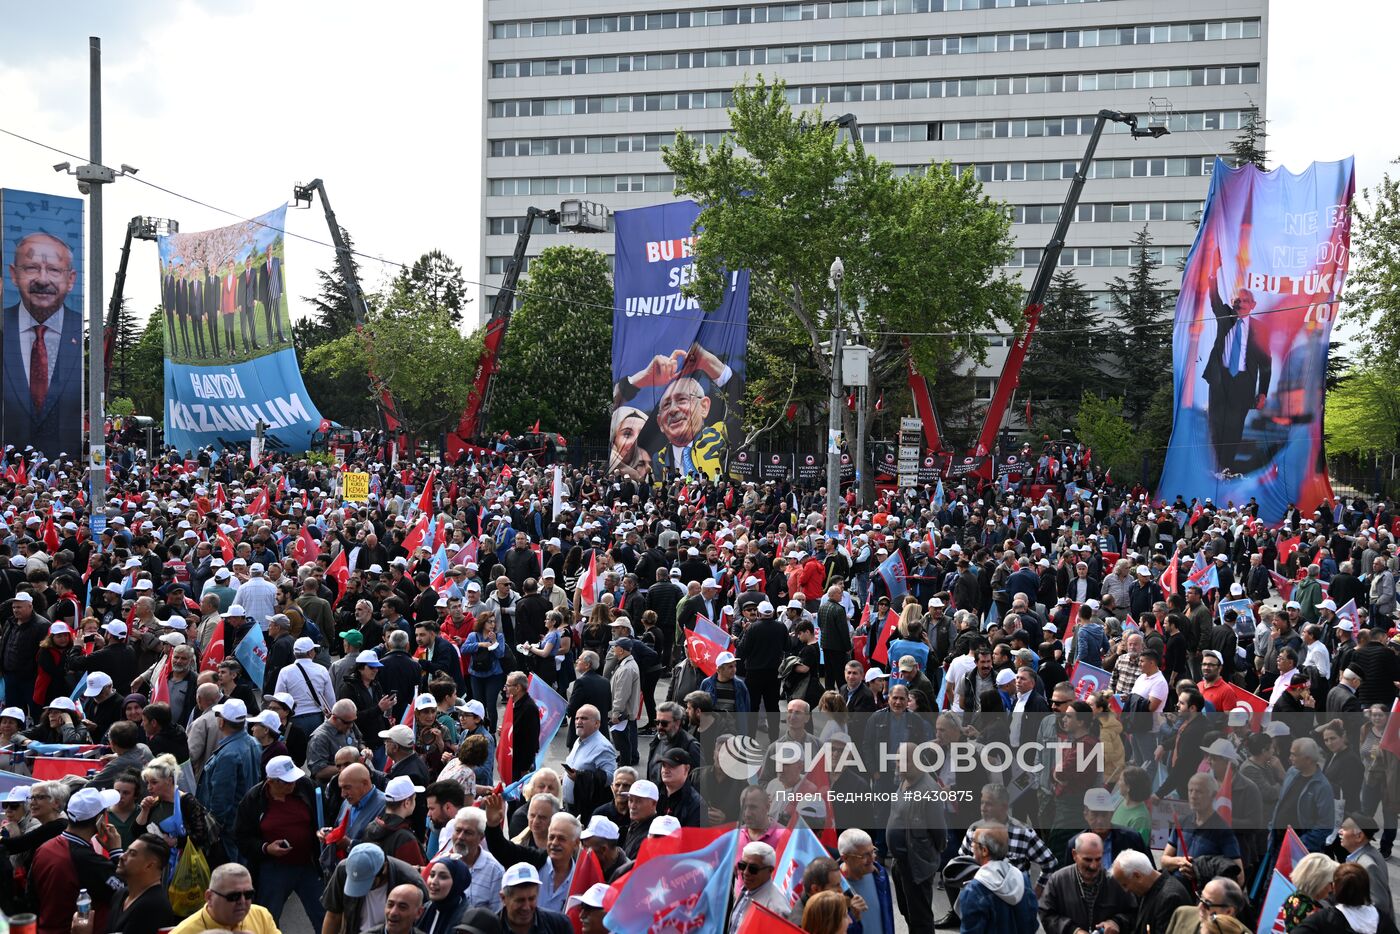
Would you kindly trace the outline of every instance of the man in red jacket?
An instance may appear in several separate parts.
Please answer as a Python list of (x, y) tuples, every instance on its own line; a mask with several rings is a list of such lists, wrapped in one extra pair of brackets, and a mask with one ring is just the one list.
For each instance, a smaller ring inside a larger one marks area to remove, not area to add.
[[(30, 890), (39, 894), (37, 928), (39, 934), (69, 934), (74, 908), (80, 890), (86, 889), (92, 900), (93, 931), (105, 931), (112, 895), (124, 885), (116, 876), (116, 866), (122, 851), (120, 835), (106, 820), (105, 812), (120, 800), (117, 791), (85, 788), (71, 795), (65, 813), (69, 823), (66, 831), (41, 845), (35, 855), (30, 872)], [(95, 850), (94, 842), (108, 851), (106, 857)]]
[(800, 580), (801, 595), (806, 602), (808, 611), (815, 613), (820, 604), (821, 598), (826, 589), (826, 568), (821, 559), (814, 553), (805, 556), (802, 565)]

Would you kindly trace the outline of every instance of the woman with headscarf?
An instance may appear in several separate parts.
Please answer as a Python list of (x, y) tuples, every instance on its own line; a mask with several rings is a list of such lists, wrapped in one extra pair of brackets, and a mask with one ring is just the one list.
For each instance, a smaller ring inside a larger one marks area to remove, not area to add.
[(650, 456), (638, 442), (647, 423), (647, 414), (633, 406), (620, 406), (614, 411), (611, 421), (610, 437), (612, 441), (608, 473), (620, 472), (627, 478), (643, 482), (651, 472)]
[(471, 871), (462, 859), (450, 858), (430, 862), (425, 882), (429, 896), (429, 902), (416, 928), (426, 934), (451, 934), (467, 907), (466, 894), (471, 882)]

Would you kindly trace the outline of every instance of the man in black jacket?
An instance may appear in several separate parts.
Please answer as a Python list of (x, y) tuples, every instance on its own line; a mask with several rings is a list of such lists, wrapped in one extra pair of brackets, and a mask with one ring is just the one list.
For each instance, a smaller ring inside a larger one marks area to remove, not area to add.
[(567, 726), (566, 743), (571, 749), (577, 737), (574, 726), (574, 717), (580, 708), (586, 705), (591, 705), (602, 711), (612, 710), (611, 683), (599, 673), (600, 661), (596, 653), (590, 650), (581, 653), (575, 663), (575, 679), (570, 690), (566, 718)]
[[(554, 608), (549, 599), (540, 593), (536, 578), (530, 576), (520, 586), (522, 596), (516, 601), (514, 619), (515, 635), (518, 642), (538, 643), (543, 639), (547, 629), (546, 616)], [(551, 662), (550, 676), (554, 675)]]
[(5, 696), (22, 705), (27, 704), (32, 715), (38, 712), (32, 700), (37, 671), (36, 659), (41, 641), (47, 636), (51, 621), (35, 611), (33, 597), (27, 592), (16, 593), (11, 602), (12, 618), (6, 623), (0, 635), (0, 665), (3, 669), (6, 692)]
[(852, 640), (847, 614), (842, 604), (843, 588), (839, 585), (832, 585), (827, 592), (827, 598), (818, 611), (818, 627), (820, 634), (820, 643), (825, 659), (827, 689), (837, 690), (843, 682), (843, 675), (846, 662), (850, 660), (852, 651)]
[(707, 822), (708, 809), (704, 801), (689, 780), (693, 759), (682, 749), (671, 748), (660, 759), (660, 798), (657, 809), (657, 814), (674, 816), (683, 827), (701, 827)]
[(510, 782), (518, 781), (535, 770), (539, 749), (539, 734), (541, 714), (538, 706), (528, 691), (528, 679), (525, 673), (516, 671), (507, 676), (506, 692), (512, 707), (511, 769)]
[(67, 658), (66, 665), (70, 670), (77, 672), (102, 672), (109, 676), (116, 692), (124, 696), (130, 692), (131, 681), (137, 674), (135, 650), (126, 642), (127, 628), (124, 623), (115, 620), (102, 626), (103, 634), (99, 638), (106, 639), (106, 644), (89, 655), (74, 653)]
[[(680, 575), (677, 569), (668, 570), (663, 562), (654, 573), (654, 582), (647, 592), (647, 607), (657, 613), (657, 651), (666, 666), (673, 664), (672, 651), (677, 621), (677, 606), (685, 595), (685, 589), (678, 583)], [(639, 576), (640, 580), (645, 581), (651, 579)]]
[(789, 641), (787, 628), (775, 615), (773, 605), (765, 600), (757, 604), (758, 616), (749, 625), (739, 642), (736, 655), (745, 665), (746, 678), (754, 710), (758, 711), (761, 703), (767, 712), (768, 732), (769, 737), (776, 735), (779, 709), (779, 669), (787, 652)]
[(527, 579), (538, 579), (542, 571), (539, 557), (530, 546), (530, 541), (527, 533), (519, 532), (515, 536), (514, 547), (507, 551), (503, 563), (514, 588), (518, 591), (523, 591), (523, 585)]
[(658, 705), (655, 735), (652, 740), (648, 756), (645, 777), (659, 784), (661, 779), (661, 761), (670, 750), (677, 749), (684, 751), (692, 764), (703, 764), (703, 753), (697, 740), (684, 729), (685, 711), (681, 705), (674, 702), (666, 702)]

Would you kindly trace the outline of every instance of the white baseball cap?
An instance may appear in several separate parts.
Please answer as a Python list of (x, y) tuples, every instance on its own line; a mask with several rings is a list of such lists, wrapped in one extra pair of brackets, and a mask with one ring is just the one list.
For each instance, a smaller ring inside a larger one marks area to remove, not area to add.
[(0, 709), (0, 718), (11, 718), (16, 720), (22, 725), (27, 722), (26, 714), (22, 709), (16, 706), (10, 706)]
[(473, 699), (456, 708), (460, 713), (465, 714), (473, 715), (481, 719), (485, 719), (486, 713), (485, 708), (481, 701)]
[(60, 696), (48, 703), (44, 708), (46, 710), (60, 710), (76, 714), (80, 712), (75, 701), (68, 697), (64, 696)]
[(669, 836), (681, 830), (681, 824), (675, 816), (669, 815), (662, 815), (654, 818), (649, 827), (648, 836), (657, 837)]
[[(295, 783), (308, 774), (296, 765), (290, 756), (276, 756), (269, 761), (265, 770), (268, 778), (290, 783)], [(260, 716), (255, 722), (261, 722)]]
[(634, 782), (630, 787), (628, 793), (629, 796), (649, 799), (653, 801), (659, 801), (659, 790), (657, 785), (651, 781), (646, 779), (642, 779)]
[(308, 637), (302, 636), (295, 640), (293, 648), (295, 654), (314, 654), (317, 650), (316, 643)]
[[(257, 724), (280, 735), (283, 731), (283, 726), (280, 717), (275, 711), (268, 710), (264, 710), (255, 716), (250, 718), (248, 722), (251, 724)], [(269, 762), (269, 771), (270, 773), (271, 762)]]
[(502, 891), (518, 886), (527, 884), (540, 885), (540, 880), (537, 869), (529, 863), (522, 862), (513, 865), (506, 870), (502, 877)]
[(214, 705), (212, 709), (215, 715), (233, 723), (242, 723), (246, 721), (248, 714), (246, 704), (241, 699), (231, 698), (223, 703)]
[(732, 652), (725, 651), (718, 654), (715, 662), (717, 667), (723, 666), (727, 664), (732, 664), (738, 662), (736, 657)]
[(158, 637), (158, 641), (171, 646), (182, 646), (186, 644), (185, 636), (181, 633), (177, 632), (166, 633)]
[(114, 790), (100, 790), (92, 788), (84, 788), (73, 794), (69, 799), (66, 810), (70, 819), (79, 822), (88, 822), (120, 801), (121, 794)]
[(113, 684), (111, 677), (103, 672), (95, 671), (87, 674), (87, 683), (84, 693), (84, 697), (95, 697)]
[(411, 778), (405, 775), (400, 775), (390, 779), (387, 783), (383, 793), (386, 799), (392, 802), (404, 801), (425, 790), (425, 786), (416, 786)]
[(582, 906), (598, 909), (604, 908), (604, 901), (611, 888), (608, 883), (600, 882), (592, 885), (581, 895), (570, 896), (567, 901), (566, 909), (571, 909)]
[(1110, 812), (1116, 809), (1121, 800), (1118, 796), (1103, 788), (1093, 788), (1085, 792), (1084, 799), (1084, 806), (1087, 810), (1099, 812)]
[(74, 631), (64, 622), (62, 621), (52, 622), (49, 628), (49, 635), (65, 634), (72, 635)]
[(418, 694), (414, 701), (414, 707), (415, 711), (436, 708), (437, 702), (432, 694)]
[(613, 821), (603, 815), (595, 814), (581, 835), (581, 839), (595, 838), (615, 841), (620, 838), (619, 829)]
[(373, 668), (382, 668), (383, 665), (378, 656), (373, 650), (366, 649), (359, 652), (355, 657), (355, 664), (363, 664), (368, 665)]

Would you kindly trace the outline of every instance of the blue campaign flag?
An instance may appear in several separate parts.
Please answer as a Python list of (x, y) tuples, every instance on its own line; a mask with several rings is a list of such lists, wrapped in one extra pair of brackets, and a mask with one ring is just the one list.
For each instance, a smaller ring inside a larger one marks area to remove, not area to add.
[(540, 678), (532, 674), (529, 679), (528, 693), (540, 708), (540, 726), (539, 749), (536, 764), (536, 769), (543, 767), (544, 760), (554, 737), (562, 724), (567, 712), (567, 703), (561, 695)]
[(1261, 934), (1283, 934), (1285, 929), (1283, 917), (1284, 902), (1295, 889), (1292, 883), (1281, 873), (1275, 869), (1263, 905), (1256, 930)]
[(942, 509), (945, 503), (945, 493), (942, 479), (940, 478), (937, 483), (933, 496), (932, 503), (932, 508), (936, 511)]
[(502, 790), (502, 797), (506, 800), (510, 801), (521, 800), (523, 796), (523, 789), (528, 782), (534, 777), (538, 770), (532, 770), (517, 781), (505, 786)]
[(817, 858), (829, 858), (830, 853), (813, 831), (798, 816), (795, 826), (790, 832), (778, 860), (771, 880), (788, 898), (789, 907), (797, 903), (801, 895), (802, 874), (808, 863)]
[(725, 914), (734, 878), (733, 868), (737, 854), (738, 833), (736, 829), (725, 833), (701, 849), (652, 857), (631, 873), (613, 907), (603, 919), (606, 929), (617, 934), (648, 934), (665, 931), (692, 931), (698, 934), (718, 934), (724, 930)]
[(268, 651), (262, 628), (257, 622), (253, 622), (239, 642), (234, 654), (254, 684), (263, 684), (264, 682)]
[(694, 632), (706, 640), (721, 646), (728, 646), (732, 639), (721, 627), (702, 617), (697, 617), (694, 628)]
[(77, 685), (71, 693), (69, 698), (81, 705), (80, 697), (86, 689), (88, 682), (88, 674), (85, 672), (79, 680)]
[[(210, 231), (171, 234), (159, 238), (162, 307), (167, 320), (164, 354), (165, 441), (180, 451), (250, 443), (260, 422), (265, 426), (267, 451), (304, 452), (324, 421), (304, 385), (292, 339), (285, 268), (284, 231), (286, 205), (253, 219)], [(187, 328), (187, 309), (193, 324)]]
[(901, 551), (896, 549), (887, 559), (878, 566), (878, 572), (885, 584), (892, 602), (907, 594), (907, 568)]

